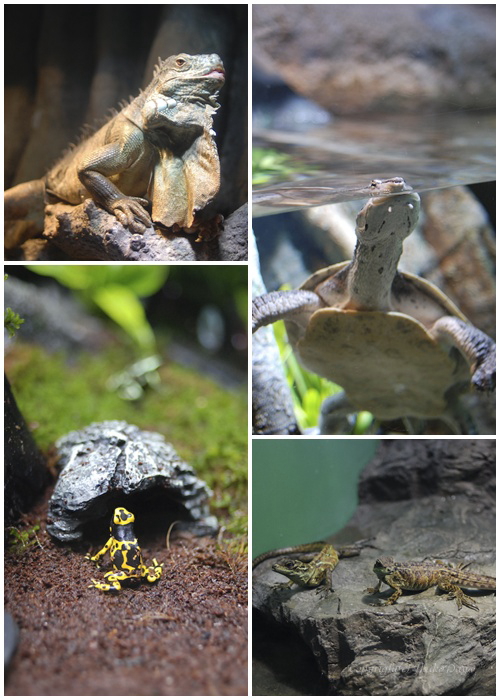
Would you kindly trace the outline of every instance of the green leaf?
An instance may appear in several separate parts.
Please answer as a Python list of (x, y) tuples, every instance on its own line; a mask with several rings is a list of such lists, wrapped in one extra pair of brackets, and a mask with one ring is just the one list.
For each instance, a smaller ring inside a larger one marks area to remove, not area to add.
[(155, 339), (153, 331), (146, 317), (143, 306), (135, 294), (127, 287), (117, 284), (111, 284), (95, 290), (92, 297), (94, 302), (98, 306), (128, 334), (135, 340), (142, 349), (149, 352), (155, 349)]

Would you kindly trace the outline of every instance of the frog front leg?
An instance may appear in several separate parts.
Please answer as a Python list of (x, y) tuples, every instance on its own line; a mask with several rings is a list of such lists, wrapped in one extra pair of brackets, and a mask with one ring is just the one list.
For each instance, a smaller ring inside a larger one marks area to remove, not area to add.
[(85, 556), (85, 558), (91, 561), (96, 562), (99, 567), (99, 560), (111, 547), (114, 541), (114, 537), (112, 535), (101, 549), (95, 555), (91, 555), (89, 551)]

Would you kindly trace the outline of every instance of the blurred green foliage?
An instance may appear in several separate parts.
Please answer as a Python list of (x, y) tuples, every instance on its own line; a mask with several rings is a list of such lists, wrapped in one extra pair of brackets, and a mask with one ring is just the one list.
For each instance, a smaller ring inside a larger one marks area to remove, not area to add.
[(155, 347), (155, 338), (154, 333), (146, 317), (141, 299), (157, 292), (166, 281), (169, 271), (169, 266), (161, 265), (134, 266), (116, 265), (38, 265), (26, 267), (37, 274), (51, 277), (70, 289), (74, 290), (87, 305), (97, 307), (125, 331), (143, 352), (153, 352)]
[(280, 175), (284, 176), (293, 172), (293, 160), (287, 154), (281, 153), (272, 149), (252, 148), (252, 184), (264, 184), (276, 176)]
[(267, 148), (254, 147), (252, 150), (252, 185), (266, 184), (274, 179), (281, 180), (297, 175), (314, 174), (316, 168), (310, 165), (295, 155), (293, 156), (287, 154), (273, 149)]
[(6, 308), (4, 314), (4, 326), (8, 333), (9, 337), (13, 337), (15, 333), (24, 322), (22, 318), (10, 308)]
[[(20, 326), (25, 321), (18, 314), (8, 307), (4, 312), (4, 327), (8, 333), (9, 337), (13, 337)], [(4, 281), (8, 279), (8, 275), (4, 275)]]
[(42, 546), (36, 533), (40, 530), (40, 524), (36, 524), (31, 527), (22, 530), (12, 526), (7, 529), (7, 534), (8, 538), (7, 543), (7, 550), (21, 556), (30, 548), (36, 545), (40, 547)]

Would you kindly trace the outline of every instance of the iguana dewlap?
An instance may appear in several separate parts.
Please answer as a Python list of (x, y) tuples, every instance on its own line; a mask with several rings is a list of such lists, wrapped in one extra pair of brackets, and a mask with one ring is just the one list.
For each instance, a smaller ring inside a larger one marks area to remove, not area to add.
[[(6, 247), (11, 248), (43, 230), (44, 207), (47, 202), (60, 201), (76, 205), (89, 198), (102, 206), (133, 232), (141, 233), (153, 223), (163, 227), (189, 229), (193, 226), (195, 214), (213, 200), (220, 187), (220, 166), (212, 126), (214, 114), (219, 107), (216, 98), (224, 82), (224, 69), (220, 58), (216, 54), (195, 56), (180, 54), (159, 62), (150, 85), (100, 129), (66, 153), (58, 163), (40, 180), (20, 184), (5, 192)], [(151, 200), (151, 216), (147, 209)]]

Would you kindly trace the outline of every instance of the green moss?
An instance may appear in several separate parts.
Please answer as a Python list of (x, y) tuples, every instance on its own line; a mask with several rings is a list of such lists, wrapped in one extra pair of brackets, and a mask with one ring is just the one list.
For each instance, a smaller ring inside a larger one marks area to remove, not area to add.
[(15, 527), (9, 527), (7, 530), (8, 539), (7, 540), (7, 547), (8, 551), (20, 556), (25, 553), (28, 549), (36, 545), (42, 547), (36, 533), (40, 530), (40, 524), (36, 524), (33, 526), (22, 530)]
[(109, 377), (138, 358), (125, 346), (115, 346), (98, 354), (81, 354), (69, 360), (62, 354), (48, 354), (41, 348), (18, 343), (6, 360), (6, 370), (17, 402), (41, 449), (45, 451), (60, 437), (69, 431), (82, 428), (92, 422), (112, 419), (125, 420), (143, 429), (156, 431), (162, 434), (209, 485), (214, 490), (213, 507), (228, 531), (242, 535), (246, 527), (247, 487), (247, 405), (245, 392), (229, 392), (193, 370), (167, 362), (159, 370), (161, 381), (157, 389), (148, 389), (140, 401), (132, 402), (123, 400), (105, 385)]

